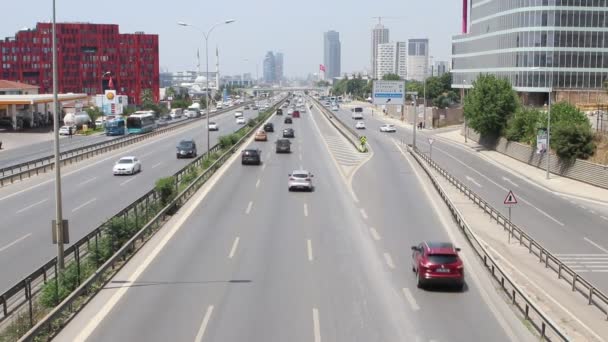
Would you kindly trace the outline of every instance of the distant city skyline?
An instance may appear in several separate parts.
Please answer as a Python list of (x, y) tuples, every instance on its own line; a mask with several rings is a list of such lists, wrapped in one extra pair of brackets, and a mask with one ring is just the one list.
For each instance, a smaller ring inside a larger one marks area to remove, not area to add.
[(325, 78), (330, 79), (341, 75), (341, 45), (340, 41), (339, 32), (331, 30), (324, 33), (324, 59), (323, 63), (326, 69), (325, 74)]
[[(401, 17), (383, 18), (382, 23), (389, 29), (393, 40), (402, 41), (415, 37), (429, 37), (433, 42), (432, 55), (441, 60), (449, 60), (451, 51), (451, 37), (461, 31), (460, 1), (443, 2), (439, 11), (433, 2), (406, 2), (394, 0), (379, 0), (370, 14), (369, 6), (353, 6), (352, 2), (341, 0), (332, 2), (311, 0), (294, 14), (292, 8), (277, 0), (261, 0), (254, 2), (235, 0), (229, 7), (219, 3), (204, 4), (193, 0), (182, 0), (177, 3), (163, 4), (162, 10), (155, 10), (147, 1), (139, 0), (124, 1), (106, 0), (103, 7), (120, 9), (111, 11), (91, 10), (90, 5), (76, 0), (64, 0), (57, 3), (57, 22), (84, 22), (120, 25), (121, 34), (140, 31), (159, 35), (159, 47), (160, 69), (173, 71), (196, 70), (198, 49), (204, 62), (204, 42), (200, 31), (176, 25), (178, 21), (190, 23), (205, 31), (214, 24), (227, 19), (236, 19), (233, 24), (216, 27), (209, 39), (209, 64), (213, 71), (215, 64), (215, 48), (219, 47), (221, 75), (235, 75), (245, 73), (256, 74), (256, 65), (262, 77), (262, 63), (267, 50), (280, 51), (285, 54), (284, 76), (289, 77), (297, 76), (304, 77), (310, 73), (318, 73), (318, 65), (323, 63), (323, 46), (318, 40), (328, 28), (340, 32), (341, 54), (341, 72), (369, 71), (371, 54), (369, 41), (370, 31), (378, 21), (372, 17), (396, 13), (419, 13), (424, 15), (412, 15), (406, 14)], [(0, 24), (0, 39), (14, 36), (17, 31), (27, 27), (32, 28), (39, 22), (49, 22), (51, 18), (51, 2), (33, 6), (29, 3), (12, 1), (3, 5), (3, 11), (20, 15), (4, 16)], [(389, 8), (391, 13), (382, 12), (381, 8)]]

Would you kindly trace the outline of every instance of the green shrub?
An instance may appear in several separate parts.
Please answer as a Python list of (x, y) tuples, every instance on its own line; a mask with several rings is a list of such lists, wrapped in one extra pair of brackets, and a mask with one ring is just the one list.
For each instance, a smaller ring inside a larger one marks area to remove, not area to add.
[(241, 132), (237, 133), (234, 133), (230, 134), (231, 146), (235, 145), (240, 139), (242, 137)]
[(257, 123), (258, 122), (254, 119), (249, 119), (247, 123), (247, 126), (252, 127), (254, 127)]
[(595, 144), (593, 140), (593, 134), (589, 123), (578, 123), (560, 122), (553, 127), (551, 134), (551, 146), (559, 157), (566, 160), (571, 160), (576, 158), (587, 159), (594, 154)]
[[(63, 272), (60, 272), (58, 281), (52, 280), (48, 281), (43, 287), (40, 299), (40, 303), (45, 307), (49, 308), (53, 308), (63, 300), (79, 286), (77, 264), (74, 262), (69, 262)], [(80, 276), (80, 283), (91, 275), (96, 268), (92, 265), (86, 260), (81, 261)], [(56, 287), (58, 283), (59, 288)]]
[(161, 198), (161, 204), (163, 207), (170, 203), (176, 195), (175, 182), (174, 177), (167, 177), (157, 180), (155, 187), (155, 190), (160, 194)]
[(187, 185), (191, 183), (197, 178), (198, 174), (198, 172), (196, 168), (193, 167), (189, 169), (189, 170), (182, 178), (182, 183)]
[(547, 126), (541, 121), (547, 116), (536, 109), (521, 108), (516, 111), (515, 115), (509, 119), (506, 131), (506, 138), (511, 141), (517, 141), (531, 145), (535, 144), (537, 132), (538, 128)]
[(219, 143), (222, 149), (224, 149), (228, 148), (234, 144), (234, 143), (231, 136), (232, 134), (230, 135), (224, 135), (219, 137)]

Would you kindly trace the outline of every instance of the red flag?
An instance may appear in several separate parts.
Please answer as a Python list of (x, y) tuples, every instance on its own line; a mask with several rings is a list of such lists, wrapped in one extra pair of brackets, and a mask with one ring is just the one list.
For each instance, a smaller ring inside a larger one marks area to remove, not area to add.
[(319, 67), (320, 71), (321, 71), (325, 72), (326, 70), (324, 65), (322, 64), (320, 64)]
[(108, 88), (112, 90), (114, 89), (114, 86), (112, 77), (110, 77), (108, 85)]

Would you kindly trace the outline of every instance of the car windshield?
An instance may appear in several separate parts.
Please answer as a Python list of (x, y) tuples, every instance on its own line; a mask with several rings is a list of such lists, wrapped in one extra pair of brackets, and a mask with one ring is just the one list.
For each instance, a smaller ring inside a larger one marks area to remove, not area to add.
[(242, 153), (244, 153), (244, 155), (250, 156), (258, 154), (257, 153), (257, 151), (251, 150), (246, 150)]
[(178, 146), (181, 148), (192, 148), (193, 144), (191, 141), (183, 141), (181, 142), (180, 142)]
[(216, 123), (214, 122), (210, 122), (209, 125), (216, 125)]
[(458, 259), (457, 255), (449, 254), (428, 254), (428, 259), (431, 263), (436, 264), (449, 264), (454, 263), (458, 261)]
[(129, 164), (133, 163), (133, 160), (129, 158), (127, 159), (121, 159), (117, 162), (120, 164)]

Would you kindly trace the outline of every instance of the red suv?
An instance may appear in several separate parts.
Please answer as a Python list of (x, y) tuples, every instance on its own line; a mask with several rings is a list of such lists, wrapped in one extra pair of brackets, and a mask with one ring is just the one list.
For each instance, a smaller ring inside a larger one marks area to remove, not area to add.
[(464, 268), (463, 263), (458, 254), (461, 248), (455, 248), (452, 243), (446, 242), (423, 242), (416, 246), (412, 246), (412, 269), (416, 274), (418, 287), (422, 288), (431, 283), (455, 285), (460, 291), (464, 286)]
[(296, 111), (293, 111), (292, 116), (294, 118), (300, 118), (300, 112), (298, 110), (294, 110)]

